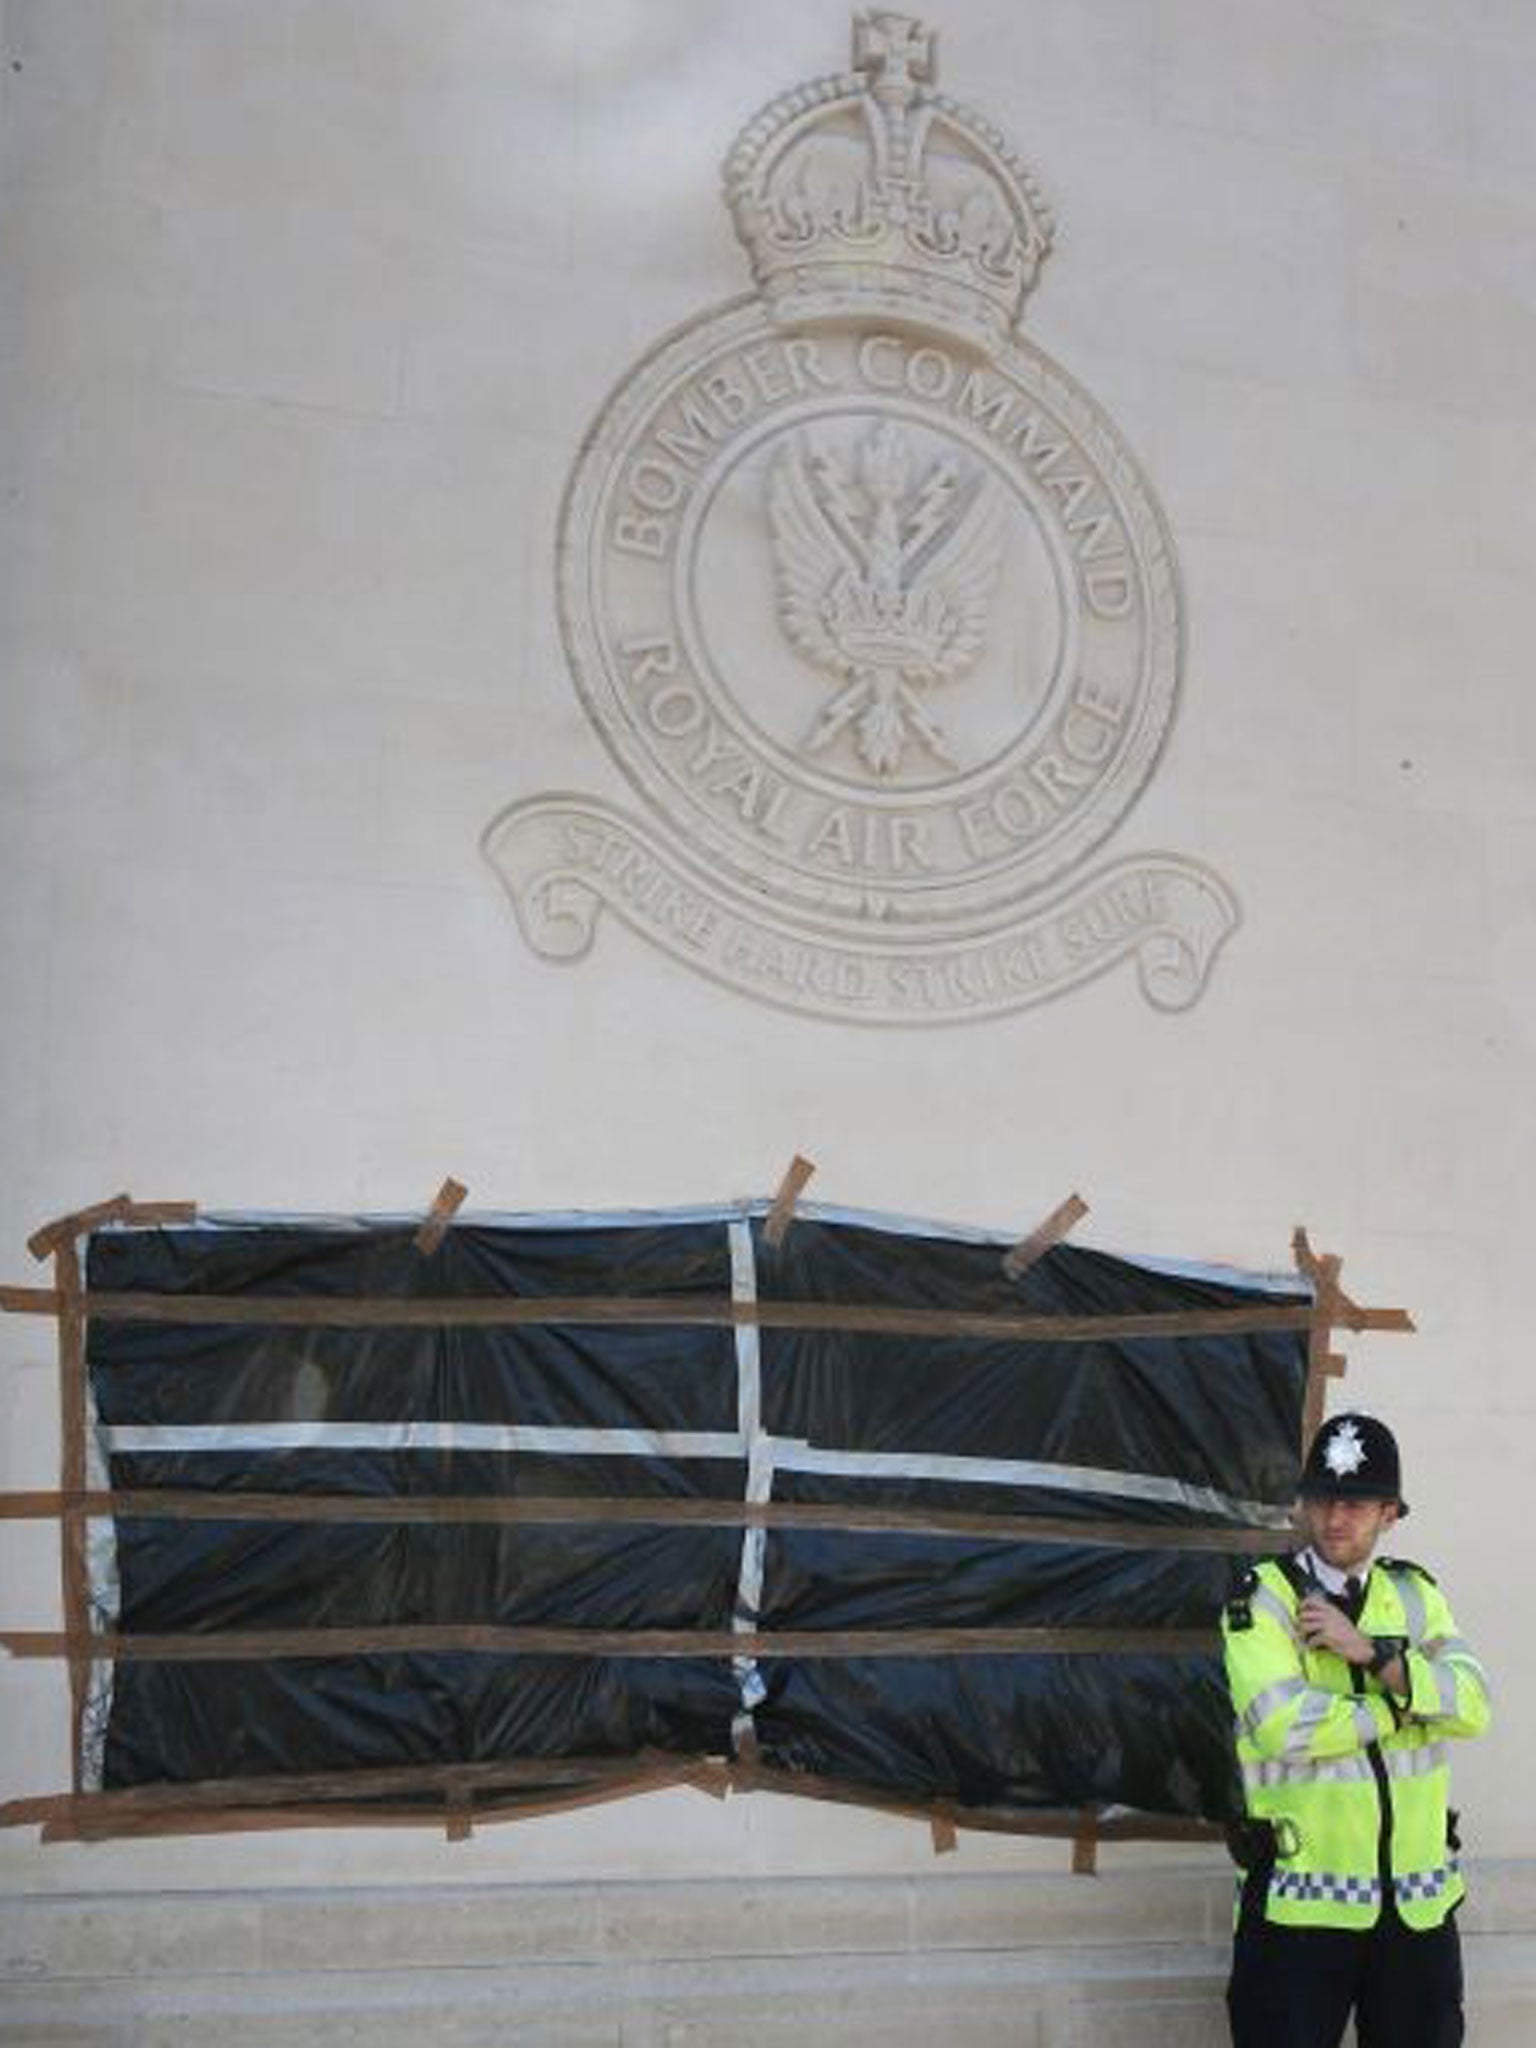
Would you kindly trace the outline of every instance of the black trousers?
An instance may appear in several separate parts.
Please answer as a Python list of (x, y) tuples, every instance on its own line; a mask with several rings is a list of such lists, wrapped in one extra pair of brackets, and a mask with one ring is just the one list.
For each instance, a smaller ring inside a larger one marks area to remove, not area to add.
[(1460, 1944), (1454, 1918), (1427, 1932), (1409, 1930), (1391, 1913), (1368, 1931), (1280, 1927), (1245, 1909), (1236, 1936), (1227, 1998), (1234, 2048), (1337, 2048), (1351, 2012), (1355, 2015), (1359, 2048), (1459, 2048), (1464, 2038)]

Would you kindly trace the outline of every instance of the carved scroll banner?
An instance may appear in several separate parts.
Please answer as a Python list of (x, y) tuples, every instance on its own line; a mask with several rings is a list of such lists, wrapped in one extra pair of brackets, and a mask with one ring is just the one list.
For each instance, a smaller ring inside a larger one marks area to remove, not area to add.
[(1054, 231), (1034, 178), (989, 124), (935, 88), (934, 38), (917, 22), (882, 12), (855, 21), (853, 69), (783, 94), (744, 129), (725, 162), (725, 191), (755, 293), (698, 314), (637, 363), (607, 400), (576, 456), (561, 515), (556, 595), (567, 660), (587, 714), (641, 808), (628, 817), (581, 795), (514, 801), (483, 835), (531, 946), (546, 959), (581, 959), (602, 902), (676, 957), (736, 989), (810, 1014), (896, 1026), (995, 1016), (1046, 1000), (1132, 957), (1148, 1000), (1168, 1011), (1195, 1001), (1238, 914), (1232, 891), (1202, 863), (1157, 850), (1082, 872), (1137, 800), (1156, 766), (1176, 712), (1182, 632), (1178, 565), (1153, 491), (1115, 425), (1082, 387), (1023, 333), (1023, 310)]
[(1220, 878), (1192, 861), (1164, 855), (1122, 861), (1096, 871), (1048, 904), (987, 932), (939, 946), (919, 936), (907, 945), (820, 940), (788, 920), (731, 901), (725, 892), (674, 857), (635, 821), (593, 799), (550, 796), (514, 805), (492, 825), (485, 850), (506, 886), (527, 943), (547, 960), (575, 961), (589, 952), (603, 907), (681, 961), (746, 993), (810, 1014), (883, 1024), (944, 1021), (1001, 1014), (1056, 995), (1132, 959), (1147, 1000), (1164, 1011), (1187, 1008), (1201, 993), (1214, 954), (1236, 921), (1235, 903)]

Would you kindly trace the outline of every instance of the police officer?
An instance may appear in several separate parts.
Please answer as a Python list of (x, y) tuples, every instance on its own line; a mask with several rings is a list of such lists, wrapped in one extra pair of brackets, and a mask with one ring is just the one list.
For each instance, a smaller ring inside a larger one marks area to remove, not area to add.
[(1455, 2048), (1463, 2039), (1461, 1961), (1453, 1914), (1463, 1895), (1448, 1789), (1447, 1740), (1481, 1734), (1490, 1717), (1485, 1679), (1433, 1578), (1418, 1565), (1374, 1556), (1378, 1545), (1408, 1509), (1401, 1497), (1399, 1452), (1391, 1431), (1371, 1416), (1352, 1412), (1332, 1418), (1318, 1433), (1306, 1458), (1296, 1515), (1304, 1544), (1297, 1554), (1260, 1563), (1227, 1609), (1222, 1633), (1249, 1824), (1237, 1831), (1245, 1865), (1228, 1998), (1234, 2048), (1335, 2048), (1353, 2011), (1360, 2048)]

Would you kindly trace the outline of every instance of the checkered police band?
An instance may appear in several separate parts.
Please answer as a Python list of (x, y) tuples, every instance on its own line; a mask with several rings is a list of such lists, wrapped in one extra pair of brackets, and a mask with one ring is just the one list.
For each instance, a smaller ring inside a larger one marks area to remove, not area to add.
[(1280, 1872), (1273, 1874), (1270, 1887), (1271, 1897), (1309, 1902), (1325, 1902), (1361, 1906), (1378, 1905), (1382, 1896), (1379, 1878), (1321, 1872)]
[[(1270, 1891), (1273, 1898), (1307, 1902), (1323, 1902), (1356, 1906), (1374, 1906), (1380, 1904), (1381, 1890), (1379, 1878), (1323, 1872), (1300, 1872), (1276, 1871), (1271, 1878)], [(1454, 1859), (1445, 1865), (1396, 1877), (1392, 1883), (1397, 1902), (1437, 1898), (1459, 1874), (1459, 1864)]]

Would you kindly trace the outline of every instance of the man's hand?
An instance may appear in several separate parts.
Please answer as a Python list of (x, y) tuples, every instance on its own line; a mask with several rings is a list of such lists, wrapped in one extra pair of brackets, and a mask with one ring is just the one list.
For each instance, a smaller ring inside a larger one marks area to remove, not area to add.
[(1312, 1593), (1303, 1600), (1298, 1610), (1298, 1623), (1302, 1637), (1309, 1649), (1330, 1649), (1352, 1665), (1369, 1665), (1374, 1652), (1373, 1640), (1361, 1632), (1342, 1610), (1321, 1593)]

